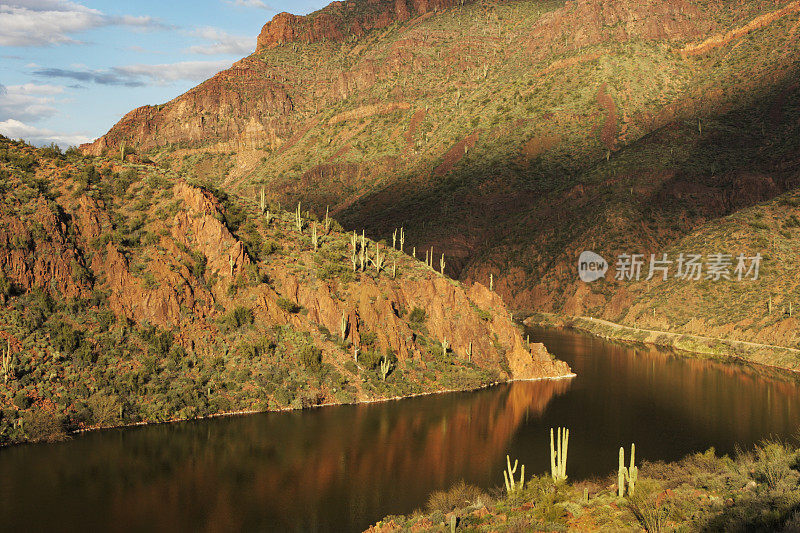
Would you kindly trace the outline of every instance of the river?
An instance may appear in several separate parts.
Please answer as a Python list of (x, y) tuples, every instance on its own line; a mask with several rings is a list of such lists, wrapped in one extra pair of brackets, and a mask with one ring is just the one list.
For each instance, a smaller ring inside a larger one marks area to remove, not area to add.
[(800, 392), (794, 378), (777, 373), (687, 358), (652, 348), (623, 346), (573, 332), (533, 329), (530, 338), (544, 342), (552, 353), (569, 363), (579, 377), (568, 380), (514, 383), (471, 393), (437, 395), (379, 404), (333, 407), (297, 412), (273, 413), (88, 433), (62, 443), (19, 446), (0, 450), (0, 514), (4, 530), (111, 531), (359, 531), (388, 514), (407, 513), (424, 505), (428, 495), (461, 479), (488, 488), (501, 485), (506, 453), (526, 464), (526, 473), (545, 473), (549, 467), (549, 428), (561, 425), (571, 428), (567, 472), (571, 480), (608, 474), (616, 469), (618, 447), (635, 441), (638, 460), (672, 460), (713, 446), (721, 453), (733, 453), (737, 446), (746, 448), (763, 439), (794, 437), (800, 424)]

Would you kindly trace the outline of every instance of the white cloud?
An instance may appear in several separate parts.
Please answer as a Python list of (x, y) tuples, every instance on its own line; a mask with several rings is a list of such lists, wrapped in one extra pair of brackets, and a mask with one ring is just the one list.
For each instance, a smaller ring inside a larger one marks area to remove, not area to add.
[(136, 45), (125, 46), (125, 50), (137, 53), (144, 54), (157, 54), (162, 55), (166, 53), (164, 51), (148, 49), (144, 47)]
[(64, 69), (58, 68), (42, 68), (32, 71), (35, 76), (51, 79), (69, 79), (81, 82), (91, 82), (101, 85), (135, 87), (140, 87), (146, 85), (141, 81), (133, 78), (126, 74), (104, 70), (94, 70), (83, 68)]
[(54, 106), (57, 102), (55, 96), (64, 93), (64, 87), (55, 85), (40, 85), (29, 83), (22, 85), (0, 86), (0, 121), (12, 118), (28, 121), (35, 121), (57, 115), (57, 110)]
[(167, 64), (147, 65), (143, 63), (112, 68), (117, 73), (132, 79), (141, 78), (148, 78), (159, 84), (165, 84), (179, 80), (202, 81), (209, 78), (218, 72), (231, 66), (232, 61), (228, 60), (219, 61), (189, 61)]
[(40, 46), (80, 42), (70, 35), (103, 26), (120, 25), (143, 29), (160, 28), (164, 25), (152, 17), (110, 16), (99, 11), (68, 0), (4, 0), (0, 5), (0, 46)]
[(35, 76), (48, 79), (70, 79), (80, 82), (111, 86), (140, 87), (147, 85), (148, 80), (158, 85), (166, 85), (172, 82), (183, 80), (198, 82), (209, 78), (221, 70), (230, 67), (233, 61), (229, 60), (189, 61), (164, 64), (135, 64), (116, 67), (102, 70), (79, 69), (43, 68), (32, 71)]
[(198, 37), (208, 42), (210, 44), (190, 46), (187, 50), (188, 52), (203, 55), (218, 55), (222, 54), (233, 55), (242, 55), (249, 54), (255, 49), (256, 43), (256, 38), (252, 37), (238, 36), (231, 35), (224, 31), (217, 28), (210, 27), (206, 27), (195, 30), (191, 35)]
[(262, 0), (226, 0), (226, 3), (240, 7), (257, 8), (273, 11), (275, 10), (273, 7), (266, 3)]
[(93, 140), (84, 134), (76, 133), (62, 133), (47, 129), (39, 128), (29, 125), (15, 119), (10, 119), (0, 122), (0, 133), (12, 139), (23, 139), (32, 144), (41, 146), (54, 143), (64, 148), (89, 142)]
[(63, 86), (45, 84), (39, 85), (31, 83), (27, 83), (22, 85), (9, 86), (6, 88), (10, 91), (18, 91), (32, 95), (52, 95), (61, 94), (65, 91)]

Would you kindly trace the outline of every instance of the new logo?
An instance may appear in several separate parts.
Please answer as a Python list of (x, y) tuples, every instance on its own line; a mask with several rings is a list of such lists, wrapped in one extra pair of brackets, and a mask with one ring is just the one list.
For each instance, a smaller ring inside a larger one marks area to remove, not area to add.
[(608, 270), (608, 263), (602, 256), (590, 251), (585, 251), (581, 253), (578, 262), (578, 270), (580, 279), (585, 282), (589, 283), (597, 280), (603, 278)]

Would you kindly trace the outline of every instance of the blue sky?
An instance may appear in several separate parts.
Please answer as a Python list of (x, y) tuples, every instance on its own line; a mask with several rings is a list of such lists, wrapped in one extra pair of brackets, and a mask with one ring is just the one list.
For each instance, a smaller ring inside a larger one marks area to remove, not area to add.
[(305, 14), (323, 7), (331, 0), (198, 0), (193, 2), (144, 0), (136, 2), (45, 0), (0, 0), (0, 133), (13, 138), (21, 138), (38, 145), (54, 142), (64, 147), (89, 141), (103, 134), (127, 112), (142, 105), (163, 103), (186, 91), (254, 50), (256, 38), (263, 24), (282, 11)]

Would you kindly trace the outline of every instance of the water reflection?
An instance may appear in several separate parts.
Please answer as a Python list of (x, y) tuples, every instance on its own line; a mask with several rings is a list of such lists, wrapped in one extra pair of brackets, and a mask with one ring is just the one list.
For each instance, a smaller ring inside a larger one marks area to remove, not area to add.
[(540, 415), (554, 396), (568, 391), (569, 380), (520, 384), (468, 394), (444, 395), (383, 404), (324, 409), (299, 413), (272, 414), (93, 434), (56, 446), (32, 446), (3, 450), (0, 454), (0, 510), (12, 521), (4, 525), (29, 529), (106, 529), (215, 530), (261, 529), (319, 531), (357, 530), (387, 513), (407, 512), (422, 503), (430, 492), (463, 478), (485, 486), (494, 484), (495, 466), (503, 460), (510, 441), (525, 418)]
[(487, 488), (501, 484), (506, 452), (522, 461), (528, 473), (545, 473), (549, 467), (549, 428), (566, 424), (571, 430), (567, 471), (571, 479), (609, 474), (616, 467), (618, 446), (636, 441), (638, 458), (671, 460), (713, 446), (723, 452), (732, 452), (737, 444), (746, 447), (768, 436), (791, 437), (800, 425), (800, 393), (794, 379), (744, 368), (682, 358), (653, 349), (634, 349), (567, 332), (536, 330), (530, 335), (570, 364), (579, 377), (569, 381), (519, 383), (467, 394), (442, 395), (389, 403), (270, 414), (89, 434), (58, 445), (36, 445), (0, 450), (0, 510), (6, 530), (215, 531), (249, 530), (358, 531), (388, 514), (409, 512), (423, 504), (431, 491), (447, 487), (461, 478)]
[[(689, 358), (652, 347), (631, 348), (582, 335), (548, 330), (531, 330), (531, 336), (546, 343), (551, 351), (568, 362), (578, 375), (568, 395), (552, 404), (539, 424), (571, 426), (570, 457), (573, 477), (583, 477), (609, 473), (617, 462), (616, 453), (621, 444), (637, 442), (637, 456), (652, 460), (673, 460), (695, 451), (701, 451), (713, 446), (721, 453), (733, 453), (737, 446), (746, 448), (763, 439), (773, 437), (786, 439), (795, 437), (800, 426), (800, 392), (796, 377), (786, 373)], [(525, 454), (544, 471), (547, 467), (546, 449), (544, 454)], [(539, 446), (548, 446), (540, 435)], [(525, 442), (525, 435), (518, 435), (518, 439)]]

